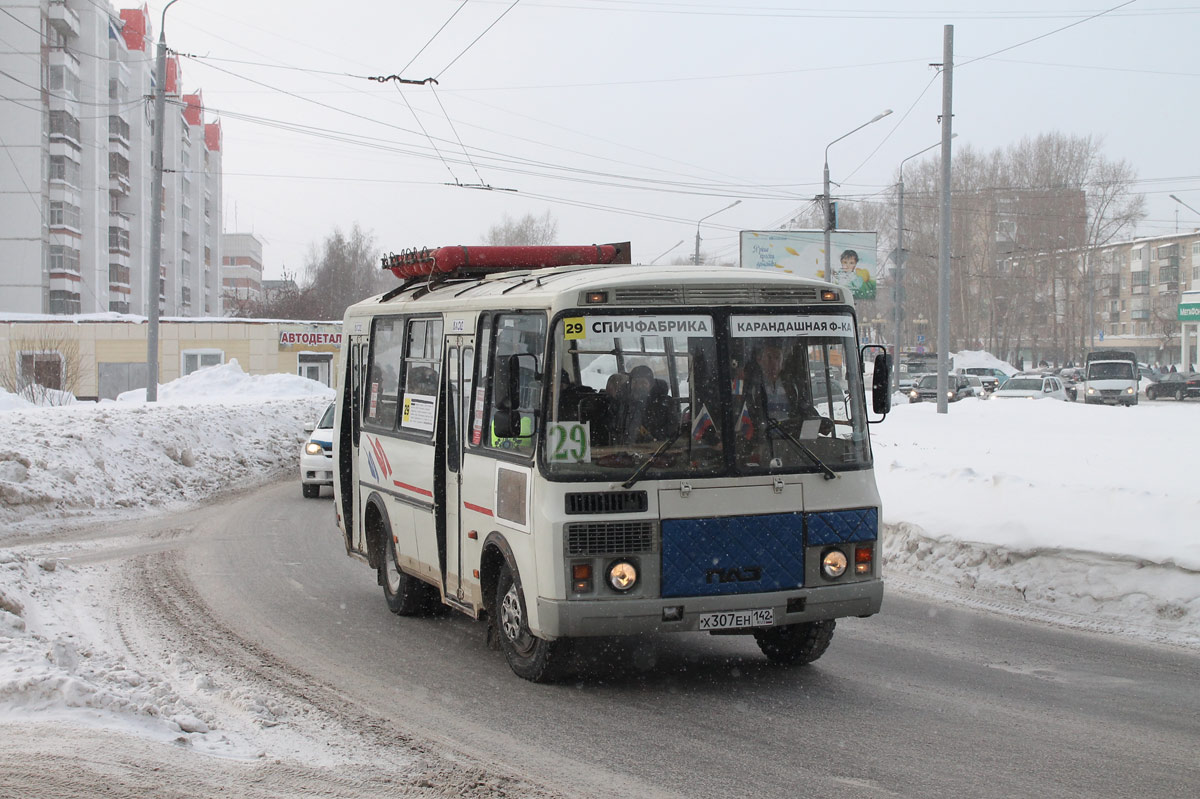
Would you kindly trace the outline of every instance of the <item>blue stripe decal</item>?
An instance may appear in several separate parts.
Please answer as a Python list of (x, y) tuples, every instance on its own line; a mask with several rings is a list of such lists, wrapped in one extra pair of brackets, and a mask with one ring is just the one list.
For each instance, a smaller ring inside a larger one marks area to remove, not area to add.
[(875, 541), (878, 535), (878, 511), (876, 507), (849, 510), (809, 513), (805, 514), (807, 526), (807, 543), (811, 546), (819, 546), (843, 543)]
[(316, 439), (311, 439), (312, 443), (316, 443), (320, 445), (327, 450), (332, 450), (332, 441), (328, 442), (323, 441)]

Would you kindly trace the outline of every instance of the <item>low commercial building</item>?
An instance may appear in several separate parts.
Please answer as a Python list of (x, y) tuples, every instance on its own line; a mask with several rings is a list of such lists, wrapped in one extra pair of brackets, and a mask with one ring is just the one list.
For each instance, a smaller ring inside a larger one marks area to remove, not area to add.
[[(80, 399), (114, 399), (119, 393), (147, 386), (147, 320), (143, 317), (111, 313), (73, 316), (20, 314), (0, 314), (0, 387), (12, 393), (32, 384), (55, 391), (69, 392)], [(336, 385), (339, 351), (342, 343), (341, 322), (169, 317), (160, 320), (158, 366), (160, 384), (205, 368), (235, 360), (247, 374), (297, 374), (330, 386)]]

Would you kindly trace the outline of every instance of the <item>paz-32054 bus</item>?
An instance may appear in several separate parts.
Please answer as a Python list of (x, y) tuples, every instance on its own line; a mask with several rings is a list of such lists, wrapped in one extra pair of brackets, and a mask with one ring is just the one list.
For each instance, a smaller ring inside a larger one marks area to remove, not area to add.
[[(838, 617), (875, 615), (882, 603), (879, 539), (880, 503), (874, 478), (865, 391), (854, 309), (845, 289), (789, 275), (720, 267), (651, 267), (628, 265), (628, 244), (580, 247), (445, 247), (384, 258), (403, 283), (347, 309), (335, 433), (335, 505), (347, 552), (374, 567), (388, 605), (398, 615), (420, 615), (445, 605), (487, 623), (515, 674), (533, 681), (553, 680), (569, 668), (570, 643), (580, 637), (682, 631), (750, 634), (768, 659), (783, 664), (809, 663), (826, 651)], [(882, 355), (874, 360), (872, 414), (887, 414), (888, 362)]]

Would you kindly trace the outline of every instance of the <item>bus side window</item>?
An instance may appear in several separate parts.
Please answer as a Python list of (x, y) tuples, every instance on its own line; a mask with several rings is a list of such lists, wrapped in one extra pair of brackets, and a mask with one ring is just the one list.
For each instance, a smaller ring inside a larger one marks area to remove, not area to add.
[(379, 317), (374, 320), (371, 333), (370, 358), (364, 390), (363, 424), (365, 428), (389, 431), (394, 429), (399, 405), (399, 379), (402, 367), (403, 341), (403, 325), (401, 317)]
[(422, 318), (409, 320), (407, 350), (400, 408), (400, 426), (403, 430), (432, 433), (439, 385), (442, 354), (442, 320), (438, 318)]
[(487, 446), (504, 451), (531, 454), (533, 450), (544, 380), (544, 354), (546, 338), (546, 322), (544, 314), (500, 314), (495, 317), (492, 350), (489, 354), (490, 402), (486, 413), (487, 425)]

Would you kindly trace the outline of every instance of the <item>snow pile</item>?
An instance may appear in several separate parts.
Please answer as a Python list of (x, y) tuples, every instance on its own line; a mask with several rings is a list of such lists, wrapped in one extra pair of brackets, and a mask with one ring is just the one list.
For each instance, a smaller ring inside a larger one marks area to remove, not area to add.
[(967, 351), (952, 353), (952, 361), (954, 369), (958, 370), (971, 367), (978, 367), (999, 369), (1010, 376), (1016, 374), (1020, 371), (1010, 364), (998, 358), (986, 351)]
[[(0, 600), (0, 720), (68, 721), (78, 725), (115, 728), (225, 756), (250, 757), (260, 750), (251, 741), (253, 728), (270, 726), (255, 695), (246, 689), (229, 699), (231, 710), (217, 720), (181, 695), (179, 675), (189, 672), (185, 664), (172, 664), (175, 674), (149, 673), (132, 665), (118, 644), (123, 631), (109, 628), (121, 599), (106, 566), (73, 566), (55, 557), (71, 544), (21, 545), (27, 534), (61, 525), (64, 519), (83, 523), (188, 505), (231, 489), (261, 484), (297, 469), (305, 424), (313, 424), (334, 394), (329, 388), (293, 375), (248, 376), (233, 362), (160, 386), (159, 404), (144, 404), (144, 389), (120, 402), (39, 408), (8, 395), (0, 398), (6, 437), (0, 448), (0, 545)], [(203, 676), (185, 681), (191, 694), (203, 695), (213, 690)], [(131, 538), (108, 544), (135, 546), (145, 543)]]
[(249, 376), (234, 362), (202, 370), (160, 388), (160, 403), (144, 404), (144, 389), (121, 402), (9, 410), (2, 417), (9, 432), (0, 446), (0, 525), (11, 530), (46, 528), (58, 520), (91, 514), (99, 510), (164, 508), (200, 500), (224, 490), (261, 484), (298, 465), (299, 452), (305, 438), (302, 427), (313, 423), (334, 392), (319, 383), (294, 375)]
[(26, 409), (34, 407), (33, 403), (18, 395), (9, 392), (0, 387), (0, 412), (25, 408)]
[(905, 586), (1019, 614), (1191, 645), (1200, 645), (1200, 503), (1188, 461), (1190, 454), (1175, 442), (1200, 440), (1200, 414), (1186, 404), (1145, 404), (1131, 409), (1049, 401), (1027, 402), (966, 399), (952, 405), (948, 414), (938, 415), (934, 403), (903, 404), (871, 432), (882, 501), (888, 574)]
[[(335, 393), (324, 385), (297, 375), (285, 374), (247, 375), (235, 358), (226, 363), (200, 370), (158, 387), (157, 401), (162, 404), (230, 403), (240, 401), (253, 402), (265, 399), (315, 397), (328, 401)], [(145, 403), (145, 389), (136, 389), (117, 395), (118, 402)]]

